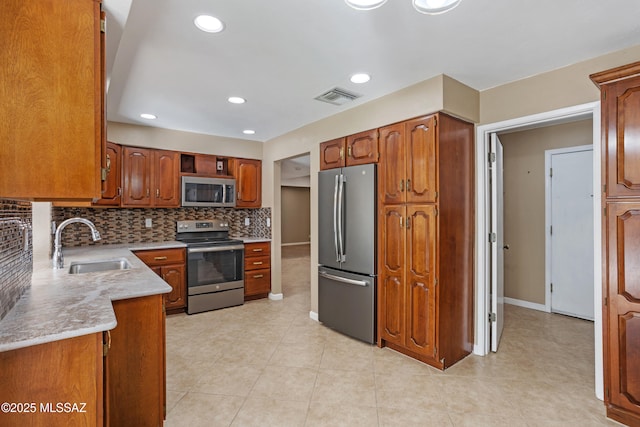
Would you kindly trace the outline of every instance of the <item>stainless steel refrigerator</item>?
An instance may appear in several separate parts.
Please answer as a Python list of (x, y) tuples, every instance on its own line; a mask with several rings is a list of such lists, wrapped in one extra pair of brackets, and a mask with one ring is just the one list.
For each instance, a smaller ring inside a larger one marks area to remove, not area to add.
[(375, 328), (376, 324), (375, 308), (376, 302), (376, 164), (367, 164), (323, 171), (319, 172), (319, 231), (318, 312), (320, 322), (337, 331), (369, 343), (374, 343), (376, 338)]

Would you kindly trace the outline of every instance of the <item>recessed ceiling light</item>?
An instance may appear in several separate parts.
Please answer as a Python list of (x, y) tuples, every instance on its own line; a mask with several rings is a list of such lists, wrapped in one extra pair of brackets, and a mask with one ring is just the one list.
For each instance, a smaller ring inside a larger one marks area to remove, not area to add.
[(388, 0), (345, 0), (346, 4), (355, 9), (360, 10), (369, 10), (377, 8), (383, 5)]
[(248, 135), (252, 135), (256, 133), (255, 130), (245, 129), (247, 130), (243, 130), (243, 133)]
[(220, 32), (224, 29), (224, 25), (221, 20), (215, 17), (208, 15), (199, 15), (194, 19), (194, 23), (196, 27), (205, 32), (215, 33)]
[(228, 98), (228, 102), (236, 104), (242, 104), (246, 102), (247, 101), (243, 98), (233, 96)]
[(368, 82), (371, 78), (369, 74), (363, 73), (358, 73), (353, 75), (352, 75), (350, 79), (351, 82), (359, 84)]
[(157, 119), (157, 116), (153, 114), (145, 113), (140, 114), (140, 117), (149, 120), (153, 120)]
[(413, 0), (413, 5), (416, 10), (421, 13), (434, 15), (444, 13), (451, 10), (457, 6), (458, 6), (461, 0)]

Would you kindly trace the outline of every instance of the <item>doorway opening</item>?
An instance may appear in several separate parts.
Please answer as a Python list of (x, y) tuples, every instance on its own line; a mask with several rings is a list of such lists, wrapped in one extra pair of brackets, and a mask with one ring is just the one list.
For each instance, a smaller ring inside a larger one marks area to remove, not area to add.
[[(300, 304), (310, 305), (310, 292), (309, 268), (310, 258), (311, 218), (310, 211), (311, 207), (310, 192), (310, 152), (297, 156), (285, 159), (280, 161), (280, 175), (281, 251), (282, 274), (287, 276), (287, 280), (282, 280), (282, 293), (288, 297), (298, 299)], [(306, 307), (308, 312), (310, 307)]]
[[(475, 323), (476, 327), (475, 354), (484, 355), (490, 352), (492, 327), (494, 326), (492, 319), (491, 302), (492, 291), (491, 244), (492, 232), (491, 228), (490, 169), (490, 147), (492, 134), (499, 134), (503, 138), (513, 132), (545, 127), (572, 122), (583, 119), (592, 119), (592, 145), (599, 148), (600, 130), (600, 104), (596, 102), (486, 125), (478, 126), (476, 130), (476, 167), (477, 181), (476, 204), (477, 208), (476, 223), (476, 316)], [(601, 245), (600, 236), (600, 195), (598, 191), (594, 191), (593, 203), (594, 221), (593, 231), (594, 241), (593, 259), (599, 262), (594, 262), (593, 299), (597, 308), (601, 299), (602, 291), (601, 287), (600, 252)], [(596, 311), (594, 318), (595, 367), (596, 395), (602, 400), (602, 336), (601, 329), (602, 315)], [(600, 189), (600, 150), (594, 150), (593, 163), (593, 189)], [(539, 309), (545, 306), (544, 296), (538, 307), (527, 307)], [(504, 246), (513, 246), (508, 241)], [(523, 297), (523, 301), (532, 299)], [(542, 274), (546, 271), (543, 265)]]

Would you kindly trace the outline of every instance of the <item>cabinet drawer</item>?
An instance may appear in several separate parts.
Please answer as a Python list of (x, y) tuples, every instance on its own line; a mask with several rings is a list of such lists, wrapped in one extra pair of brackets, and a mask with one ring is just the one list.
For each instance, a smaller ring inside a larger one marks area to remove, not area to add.
[(270, 242), (258, 242), (254, 243), (245, 243), (245, 258), (250, 257), (259, 256), (270, 255)]
[(251, 257), (245, 257), (245, 270), (267, 269), (270, 268), (270, 254), (265, 256)]
[(155, 265), (178, 264), (184, 264), (185, 260), (185, 250), (181, 248), (179, 249), (146, 250), (144, 251), (136, 251), (133, 253), (147, 265)]
[(270, 292), (271, 284), (270, 269), (262, 269), (260, 270), (255, 270), (246, 272), (245, 277), (245, 296), (249, 296), (253, 295), (262, 294)]

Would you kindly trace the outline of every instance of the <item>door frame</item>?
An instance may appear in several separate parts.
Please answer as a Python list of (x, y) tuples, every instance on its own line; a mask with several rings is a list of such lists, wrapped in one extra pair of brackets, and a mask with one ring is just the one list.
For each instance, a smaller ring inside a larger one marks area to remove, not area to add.
[[(600, 101), (578, 105), (484, 125), (476, 126), (476, 227), (475, 310), (475, 335), (474, 354), (484, 356), (490, 352), (490, 326), (488, 317), (490, 305), (490, 283), (489, 218), (489, 169), (488, 156), (490, 144), (490, 134), (507, 131), (523, 130), (559, 124), (576, 120), (592, 118), (593, 128), (593, 145), (594, 149), (593, 164), (594, 189), (601, 189), (601, 134)], [(601, 233), (601, 191), (594, 191), (594, 198), (594, 289), (594, 307), (601, 307), (602, 296)], [(594, 322), (595, 360), (595, 374), (596, 396), (603, 400), (602, 311), (596, 309)]]
[[(551, 207), (552, 203), (551, 196), (551, 189), (552, 181), (549, 172), (553, 155), (579, 152), (592, 150), (595, 156), (595, 147), (591, 145), (576, 146), (546, 150), (545, 153), (545, 306), (545, 311), (551, 314), (552, 310), (551, 275), (551, 266), (552, 258), (550, 229), (552, 217)], [(594, 288), (602, 282), (594, 278)], [(594, 299), (594, 319), (595, 319), (597, 304)], [(594, 197), (595, 199), (596, 188), (598, 187), (593, 187)], [(596, 221), (594, 217), (594, 227)], [(596, 237), (594, 233), (594, 241)]]

